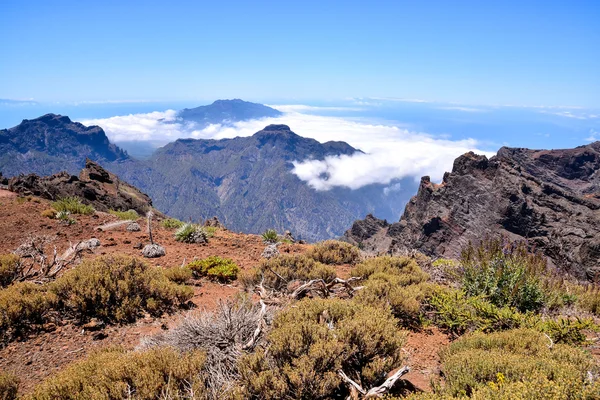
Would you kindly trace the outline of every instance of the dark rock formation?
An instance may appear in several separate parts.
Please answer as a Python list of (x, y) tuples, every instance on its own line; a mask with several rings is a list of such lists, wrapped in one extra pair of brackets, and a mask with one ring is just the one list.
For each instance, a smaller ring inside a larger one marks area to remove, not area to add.
[(433, 184), (428, 177), (423, 177), (417, 195), (410, 200), (399, 222), (390, 225), (371, 216), (362, 221), (358, 221), (344, 234), (344, 239), (374, 252), (392, 253), (415, 249), (432, 256), (458, 257), (461, 248), (469, 242), (475, 243), (484, 237), (502, 235), (515, 240), (526, 240), (532, 248), (542, 251), (552, 263), (578, 277), (592, 280), (600, 278), (600, 142), (565, 150), (534, 150), (502, 147), (496, 156), (488, 160), (485, 156), (468, 153), (456, 159), (451, 173), (446, 173), (441, 184)]
[(186, 121), (191, 121), (197, 123), (201, 128), (210, 124), (220, 124), (253, 119), (257, 119), (269, 117), (277, 117), (283, 115), (280, 111), (264, 105), (256, 103), (248, 102), (238, 99), (230, 100), (218, 100), (209, 105), (194, 108), (181, 110), (177, 116)]
[(83, 170), (76, 176), (63, 172), (46, 177), (41, 177), (35, 174), (23, 175), (11, 178), (8, 183), (9, 190), (24, 195), (33, 195), (52, 200), (68, 196), (78, 196), (84, 203), (92, 205), (96, 210), (105, 211), (112, 209), (125, 211), (131, 209), (143, 214), (152, 208), (152, 202), (150, 198), (136, 188), (122, 181), (115, 175), (108, 172), (96, 163), (88, 159)]
[(83, 168), (86, 157), (103, 164), (129, 159), (128, 154), (110, 142), (105, 133), (99, 126), (93, 126), (87, 127), (79, 123), (71, 121), (67, 116), (48, 114), (32, 120), (23, 120), (21, 124), (9, 129), (0, 129), (0, 168), (6, 176), (14, 176), (24, 173), (35, 173), (39, 175), (47, 175), (63, 171), (73, 174)]

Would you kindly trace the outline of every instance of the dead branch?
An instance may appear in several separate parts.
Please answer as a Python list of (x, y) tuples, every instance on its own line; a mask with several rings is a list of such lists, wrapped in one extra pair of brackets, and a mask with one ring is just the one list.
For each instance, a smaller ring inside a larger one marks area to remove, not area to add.
[(265, 316), (267, 307), (264, 301), (261, 298), (260, 302), (261, 306), (261, 310), (259, 314), (257, 326), (251, 338), (242, 348), (244, 350), (252, 349), (255, 345), (262, 331)]
[(327, 285), (323, 279), (314, 279), (300, 286), (289, 295), (290, 298), (295, 299), (299, 299), (309, 292), (314, 290), (321, 293), (325, 297), (329, 297), (329, 291)]
[(391, 376), (387, 378), (385, 382), (381, 386), (371, 388), (365, 395), (364, 399), (381, 398), (390, 391), (398, 379), (410, 371), (410, 369), (408, 366), (404, 366), (397, 371)]

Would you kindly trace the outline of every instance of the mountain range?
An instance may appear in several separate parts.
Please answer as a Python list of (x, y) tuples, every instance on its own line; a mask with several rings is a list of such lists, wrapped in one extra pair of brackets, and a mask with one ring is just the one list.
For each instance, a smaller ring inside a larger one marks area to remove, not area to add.
[[(6, 176), (33, 173), (40, 175), (49, 175), (64, 171), (74, 175), (84, 166), (87, 157), (149, 195), (158, 210), (183, 220), (196, 220), (217, 216), (229, 229), (257, 234), (271, 228), (281, 231), (290, 230), (298, 237), (310, 241), (315, 241), (339, 236), (357, 219), (370, 212), (387, 218), (398, 218), (406, 201), (406, 191), (401, 192), (384, 190), (386, 185), (372, 184), (357, 190), (338, 188), (327, 191), (316, 191), (292, 173), (293, 161), (312, 159), (321, 160), (328, 156), (347, 155), (360, 151), (344, 142), (331, 142), (323, 143), (295, 134), (287, 125), (270, 125), (251, 136), (220, 140), (180, 139), (157, 150), (146, 160), (135, 159), (110, 142), (101, 127), (86, 127), (63, 116), (49, 114), (33, 120), (25, 120), (20, 125), (0, 132), (0, 149), (3, 155), (0, 159), (0, 171)], [(206, 122), (227, 116), (227, 122), (267, 113), (274, 109), (238, 100), (216, 102), (209, 106), (182, 111), (183, 116), (190, 112)], [(411, 190), (412, 181), (400, 182)]]

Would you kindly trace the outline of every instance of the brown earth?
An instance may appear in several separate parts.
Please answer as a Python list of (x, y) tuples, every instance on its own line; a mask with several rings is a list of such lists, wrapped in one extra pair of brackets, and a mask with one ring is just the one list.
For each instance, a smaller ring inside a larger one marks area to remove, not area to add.
[[(88, 331), (71, 321), (57, 321), (56, 326), (49, 326), (47, 331), (31, 335), (24, 340), (11, 342), (0, 350), (0, 371), (13, 371), (21, 380), (20, 393), (26, 393), (43, 380), (73, 362), (83, 358), (95, 349), (118, 345), (131, 349), (138, 345), (141, 338), (174, 327), (188, 311), (183, 310), (173, 314), (155, 318), (147, 316), (132, 324), (108, 326), (99, 331)], [(102, 245), (84, 257), (93, 257), (106, 254), (124, 254), (141, 257), (140, 250), (133, 247), (139, 243), (146, 245), (149, 241), (144, 218), (137, 221), (142, 228), (142, 232), (126, 232), (126, 224), (107, 231), (97, 230), (99, 226), (119, 220), (109, 213), (98, 212), (93, 216), (76, 215), (77, 224), (68, 226), (41, 216), (41, 212), (51, 207), (50, 201), (34, 197), (17, 197), (11, 192), (0, 190), (0, 255), (14, 251), (28, 235), (47, 235), (56, 236), (55, 244), (60, 253), (79, 241), (97, 237)], [(153, 240), (166, 248), (166, 256), (153, 259), (145, 259), (148, 263), (166, 268), (180, 265), (193, 259), (216, 255), (233, 259), (244, 270), (248, 270), (259, 264), (264, 245), (260, 236), (236, 233), (219, 229), (206, 245), (180, 243), (173, 239), (173, 230), (164, 229), (158, 221), (153, 221)], [(406, 349), (412, 371), (405, 378), (422, 390), (430, 390), (429, 378), (439, 370), (438, 350), (449, 342), (447, 336), (434, 329), (419, 333), (409, 333)], [(229, 298), (244, 290), (240, 283), (222, 284), (202, 280), (195, 283), (192, 301), (198, 310), (211, 310), (222, 300)], [(311, 245), (285, 244), (278, 248), (283, 253), (303, 253)], [(336, 267), (339, 277), (346, 278), (350, 276), (351, 265), (341, 265)], [(98, 333), (105, 337), (98, 339)]]

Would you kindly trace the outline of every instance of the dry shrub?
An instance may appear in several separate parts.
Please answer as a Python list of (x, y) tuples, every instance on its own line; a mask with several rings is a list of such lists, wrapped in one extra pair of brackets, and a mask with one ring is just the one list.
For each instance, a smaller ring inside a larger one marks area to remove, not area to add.
[(76, 197), (64, 197), (52, 203), (52, 207), (58, 212), (67, 212), (73, 214), (91, 215), (95, 213), (95, 209), (89, 205), (83, 204), (80, 198)]
[(180, 266), (168, 268), (164, 270), (164, 274), (169, 280), (178, 284), (185, 284), (191, 279), (193, 275), (192, 270), (187, 267)]
[(576, 304), (579, 308), (583, 310), (591, 313), (597, 316), (600, 316), (600, 287), (596, 284), (588, 284), (586, 285), (573, 285), (570, 287), (571, 291), (576, 297)]
[(244, 276), (243, 283), (246, 287), (251, 287), (256, 285), (263, 281), (264, 286), (279, 291), (285, 291), (288, 284), (293, 281), (306, 281), (314, 279), (323, 279), (326, 283), (336, 278), (335, 270), (331, 267), (323, 264), (305, 255), (294, 255), (284, 254), (264, 260), (255, 270)]
[(17, 395), (19, 383), (19, 379), (13, 374), (0, 372), (0, 400), (13, 400), (17, 399)]
[(217, 256), (210, 256), (205, 259), (192, 261), (187, 266), (197, 277), (205, 277), (223, 282), (231, 281), (236, 279), (239, 272), (239, 268), (235, 262), (231, 259)]
[(142, 352), (128, 352), (122, 349), (113, 348), (93, 353), (85, 359), (70, 366), (42, 383), (25, 399), (32, 400), (45, 400), (58, 399), (65, 400), (96, 399), (128, 399), (143, 400), (166, 399), (205, 399), (205, 388), (201, 371), (205, 363), (205, 355), (201, 352), (180, 353), (170, 348), (154, 349)]
[[(254, 305), (246, 298), (241, 298), (236, 301), (220, 302), (216, 312), (197, 312), (188, 314), (175, 328), (159, 335), (145, 338), (142, 342), (141, 348), (170, 347), (185, 352), (200, 350), (204, 351), (207, 356), (205, 368), (207, 387), (211, 398), (218, 399), (223, 398), (224, 393), (230, 393), (239, 377), (237, 366), (238, 360), (243, 354), (241, 350), (251, 340), (258, 325), (263, 318), (270, 322), (273, 312), (268, 308), (263, 316), (260, 306)], [(262, 334), (257, 343), (261, 343)]]
[(401, 349), (406, 335), (397, 328), (395, 318), (385, 309), (366, 306), (337, 299), (305, 299), (275, 316), (272, 329), (267, 338), (266, 351), (259, 348), (255, 353), (245, 356), (240, 364), (242, 398), (267, 399), (300, 399), (347, 398), (349, 391), (338, 374), (340, 369), (363, 387), (369, 388), (381, 383), (388, 372), (399, 366), (402, 360)]
[(351, 270), (351, 276), (359, 276), (364, 279), (368, 279), (373, 275), (377, 273), (389, 274), (398, 277), (398, 284), (406, 285), (419, 283), (428, 280), (428, 274), (422, 271), (415, 260), (411, 258), (402, 256), (401, 257), (385, 256), (366, 259)]
[(127, 211), (125, 211), (111, 210), (113, 209), (109, 210), (109, 213), (117, 217), (118, 219), (123, 220), (135, 220), (139, 219), (139, 215), (136, 211), (131, 209)]
[(53, 209), (46, 209), (41, 212), (40, 215), (45, 218), (53, 219), (56, 217), (57, 213), (57, 211)]
[(21, 335), (24, 332), (38, 328), (45, 322), (45, 317), (50, 310), (55, 300), (54, 296), (46, 291), (45, 287), (28, 282), (19, 282), (11, 285), (4, 289), (0, 290), (0, 339), (5, 340)]
[(328, 240), (315, 244), (306, 254), (307, 256), (312, 258), (321, 263), (330, 265), (353, 264), (360, 260), (360, 251), (357, 247), (345, 242), (334, 240)]
[(185, 223), (177, 219), (173, 218), (166, 218), (168, 219), (164, 219), (161, 223), (162, 227), (168, 229), (176, 229), (181, 227), (186, 224)]
[(12, 254), (7, 254), (5, 255), (0, 255), (0, 288), (5, 287), (12, 283), (19, 276), (21, 269), (21, 262), (20, 258), (16, 255)]
[(146, 311), (154, 315), (158, 315), (179, 305), (190, 299), (193, 295), (193, 290), (189, 287), (173, 283), (165, 275), (163, 269), (150, 266), (138, 259), (126, 256), (102, 256), (95, 259), (85, 261), (77, 267), (69, 271), (52, 283), (50, 289), (57, 296), (60, 308), (73, 313), (82, 320), (91, 317), (97, 317), (104, 320), (122, 322), (135, 320), (141, 312)]
[(532, 378), (536, 379), (543, 378), (549, 381), (568, 382), (573, 385), (569, 392), (575, 394), (582, 390), (589, 371), (594, 371), (594, 364), (590, 355), (580, 349), (566, 345), (552, 345), (547, 337), (537, 331), (525, 329), (520, 329), (489, 334), (475, 333), (456, 341), (441, 353), (442, 368), (445, 379), (444, 393), (454, 396), (471, 394), (476, 389), (502, 380), (501, 384), (513, 382), (526, 382)]

